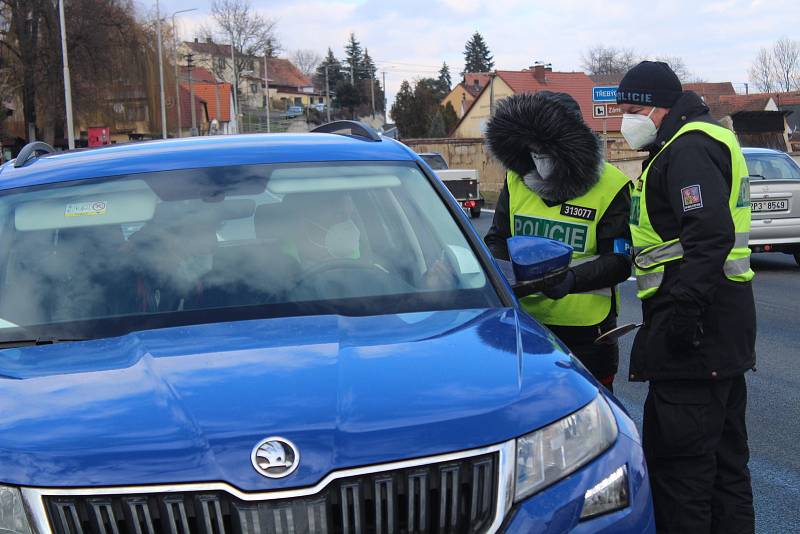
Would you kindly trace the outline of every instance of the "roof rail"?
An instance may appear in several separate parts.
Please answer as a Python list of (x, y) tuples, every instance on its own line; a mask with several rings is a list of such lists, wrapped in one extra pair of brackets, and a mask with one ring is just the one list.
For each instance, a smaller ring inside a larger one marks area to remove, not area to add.
[(36, 156), (37, 153), (41, 153), (46, 154), (55, 152), (54, 148), (48, 144), (41, 141), (35, 141), (25, 145), (21, 150), (14, 162), (14, 167), (17, 168), (24, 166), (31, 158)]
[(380, 142), (382, 137), (371, 127), (363, 122), (350, 120), (339, 120), (327, 123), (311, 130), (311, 133), (329, 133), (343, 135), (360, 138), (365, 138), (371, 141)]

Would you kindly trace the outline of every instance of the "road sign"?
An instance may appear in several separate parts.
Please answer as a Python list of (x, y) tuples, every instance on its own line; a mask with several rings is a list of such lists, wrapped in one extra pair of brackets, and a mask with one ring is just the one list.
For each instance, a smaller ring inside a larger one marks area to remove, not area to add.
[(606, 116), (610, 118), (615, 117), (622, 117), (623, 113), (621, 105), (608, 103), (610, 104), (606, 104)]
[(617, 104), (613, 104), (595, 103), (593, 106), (593, 117), (602, 119), (611, 118), (621, 117), (623, 114), (621, 107)]
[(594, 86), (592, 92), (592, 98), (593, 102), (602, 103), (616, 103), (616, 93), (619, 86)]

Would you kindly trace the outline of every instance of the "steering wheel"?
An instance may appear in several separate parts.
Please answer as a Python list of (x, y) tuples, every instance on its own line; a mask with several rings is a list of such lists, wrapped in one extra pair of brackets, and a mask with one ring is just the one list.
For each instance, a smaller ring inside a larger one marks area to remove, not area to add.
[(326, 261), (315, 264), (302, 270), (301, 279), (306, 278), (317, 277), (330, 271), (343, 270), (357, 270), (369, 272), (378, 272), (385, 274), (383, 271), (372, 265), (366, 264), (359, 260), (351, 259), (337, 259)]
[[(388, 285), (402, 284), (406, 290), (411, 290), (411, 286), (374, 265), (366, 264), (359, 260), (347, 259), (338, 259), (315, 264), (303, 270), (296, 287), (303, 286), (329, 298), (351, 296), (351, 291), (370, 287), (373, 283), (376, 288), (384, 288)], [(333, 276), (326, 280), (324, 276), (337, 271), (347, 271), (346, 277), (339, 279)], [(334, 296), (329, 294), (339, 292), (344, 294)]]

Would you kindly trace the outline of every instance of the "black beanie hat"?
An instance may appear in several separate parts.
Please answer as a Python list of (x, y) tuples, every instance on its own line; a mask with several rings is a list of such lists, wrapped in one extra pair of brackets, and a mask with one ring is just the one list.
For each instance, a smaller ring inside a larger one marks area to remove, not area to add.
[(642, 61), (627, 72), (620, 83), (616, 94), (617, 104), (634, 104), (667, 108), (671, 108), (682, 94), (681, 82), (669, 66), (665, 62)]

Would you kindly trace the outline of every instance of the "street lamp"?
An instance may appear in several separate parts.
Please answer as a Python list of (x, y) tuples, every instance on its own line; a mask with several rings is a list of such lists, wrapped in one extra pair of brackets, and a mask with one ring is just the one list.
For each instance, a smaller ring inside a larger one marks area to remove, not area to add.
[(238, 133), (239, 127), (239, 114), (238, 91), (238, 84), (236, 66), (235, 57), (234, 36), (231, 31), (231, 59), (232, 63), (233, 85), (233, 89), (235, 121), (235, 125), (236, 131), (232, 133)]
[(75, 148), (71, 90), (70, 74), (69, 70), (67, 49), (64, 4), (63, 0), (59, 0), (59, 12), (61, 31), (62, 50), (63, 72), (65, 95), (66, 116), (68, 144), (68, 148), (71, 150)]
[[(178, 126), (178, 137), (182, 137), (182, 127), (181, 108), (179, 86), (178, 62), (177, 39), (177, 33), (175, 17), (178, 14), (197, 10), (197, 8), (190, 8), (177, 11), (172, 14), (173, 45), (174, 49), (175, 77), (176, 91), (176, 102)], [(191, 104), (193, 109), (193, 101)]]
[(157, 37), (157, 47), (159, 71), (160, 97), (161, 120), (162, 126), (162, 136), (165, 140), (167, 137), (166, 114), (163, 72), (162, 47), (161, 24), (159, 5), (159, 0), (156, 0)]

